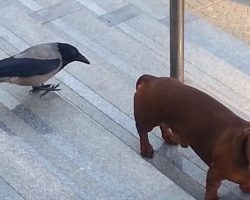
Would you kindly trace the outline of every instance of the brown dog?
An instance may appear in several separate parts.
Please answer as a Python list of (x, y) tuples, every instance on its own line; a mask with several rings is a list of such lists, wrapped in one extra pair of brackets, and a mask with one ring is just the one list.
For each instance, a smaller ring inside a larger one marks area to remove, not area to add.
[(147, 157), (152, 157), (154, 152), (152, 147), (148, 139), (148, 134), (155, 126), (160, 126), (163, 139), (169, 144), (179, 144), (184, 147), (190, 146), (209, 167), (207, 175), (205, 200), (218, 200), (217, 191), (221, 184), (222, 180), (226, 179), (239, 184), (243, 192), (250, 192), (250, 123), (240, 118), (223, 105), (208, 95), (192, 87), (183, 84), (177, 80), (165, 77), (156, 77), (149, 75), (143, 75), (138, 80), (136, 86), (136, 92), (134, 98), (134, 114), (137, 128), (140, 138), (141, 155)]

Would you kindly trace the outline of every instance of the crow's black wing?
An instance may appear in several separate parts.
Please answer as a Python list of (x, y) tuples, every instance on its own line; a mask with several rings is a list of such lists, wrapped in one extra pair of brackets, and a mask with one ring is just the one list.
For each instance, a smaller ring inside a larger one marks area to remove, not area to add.
[(29, 77), (37, 75), (42, 75), (47, 74), (55, 70), (59, 67), (61, 63), (60, 59), (50, 59), (46, 60), (29, 58), (15, 58), (11, 57), (1, 60), (0, 61), (0, 77)]

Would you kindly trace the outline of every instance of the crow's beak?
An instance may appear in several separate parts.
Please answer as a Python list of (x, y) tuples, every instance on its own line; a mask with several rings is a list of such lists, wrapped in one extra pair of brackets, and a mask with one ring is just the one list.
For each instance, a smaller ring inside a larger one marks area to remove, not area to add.
[(78, 61), (88, 64), (90, 64), (89, 60), (81, 54), (79, 52), (78, 58), (77, 56), (76, 61)]

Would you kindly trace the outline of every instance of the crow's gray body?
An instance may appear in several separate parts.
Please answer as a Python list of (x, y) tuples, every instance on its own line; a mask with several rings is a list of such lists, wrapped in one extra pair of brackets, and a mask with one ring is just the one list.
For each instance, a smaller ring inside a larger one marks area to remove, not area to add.
[(62, 43), (45, 43), (47, 44), (42, 44), (31, 47), (18, 54), (0, 61), (0, 82), (7, 82), (13, 84), (17, 84), (23, 86), (31, 86), (35, 87), (41, 85), (52, 77), (57, 73), (64, 67), (71, 62), (76, 61), (83, 62), (89, 64), (89, 61), (82, 55), (79, 52), (76, 48), (68, 44)]

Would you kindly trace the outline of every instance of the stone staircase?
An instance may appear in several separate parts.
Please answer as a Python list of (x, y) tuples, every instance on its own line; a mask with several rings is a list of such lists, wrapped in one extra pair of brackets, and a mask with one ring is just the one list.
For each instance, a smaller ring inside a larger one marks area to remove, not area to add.
[[(73, 63), (48, 82), (55, 83), (60, 82), (62, 90), (56, 93), (51, 93), (40, 100), (39, 95), (28, 95), (29, 88), (5, 84), (0, 84), (0, 152), (0, 199), (8, 200), (23, 199), (40, 200), (111, 199), (138, 199), (159, 200), (172, 199), (176, 200), (203, 199), (206, 173), (207, 167), (191, 150), (166, 146), (160, 137), (159, 130), (155, 129), (150, 137), (156, 153), (154, 159), (142, 159), (139, 154), (139, 141), (133, 118), (133, 97), (136, 79), (142, 74), (147, 73), (164, 76), (169, 75), (169, 38), (168, 15), (169, 4), (168, 0), (41, 0), (7, 0), (0, 3), (0, 58), (7, 57), (38, 43), (64, 41), (75, 45), (91, 62), (90, 66)], [(249, 75), (250, 47), (236, 39), (211, 26), (201, 19), (187, 13), (186, 20), (185, 63), (186, 83), (202, 89), (222, 102), (244, 118), (250, 120), (250, 84)], [(235, 184), (225, 182), (219, 193), (223, 199), (249, 199), (249, 195), (242, 194)]]

